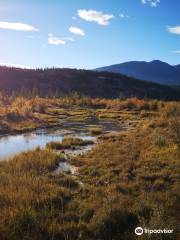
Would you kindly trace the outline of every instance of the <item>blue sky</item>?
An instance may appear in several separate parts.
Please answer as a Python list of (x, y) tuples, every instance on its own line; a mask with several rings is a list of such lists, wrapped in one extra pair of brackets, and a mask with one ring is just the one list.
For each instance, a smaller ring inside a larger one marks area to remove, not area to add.
[(180, 64), (180, 0), (75, 0), (0, 0), (0, 64), (19, 65), (37, 67), (63, 67), (92, 68), (134, 60), (141, 60), (150, 61), (154, 59), (159, 59), (167, 62), (171, 64)]

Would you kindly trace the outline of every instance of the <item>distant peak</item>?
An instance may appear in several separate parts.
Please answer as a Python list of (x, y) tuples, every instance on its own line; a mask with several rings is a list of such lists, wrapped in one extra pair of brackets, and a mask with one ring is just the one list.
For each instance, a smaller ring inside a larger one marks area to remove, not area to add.
[(170, 65), (168, 63), (158, 60), (154, 60), (150, 61), (150, 63), (155, 64), (163, 64)]
[(155, 60), (150, 61), (152, 62), (163, 62), (161, 60), (155, 59)]

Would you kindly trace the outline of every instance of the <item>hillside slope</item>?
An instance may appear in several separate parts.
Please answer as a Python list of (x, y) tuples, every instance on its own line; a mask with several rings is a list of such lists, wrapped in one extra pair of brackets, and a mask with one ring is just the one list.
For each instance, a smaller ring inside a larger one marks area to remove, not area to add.
[(94, 97), (116, 98), (120, 96), (130, 97), (134, 97), (134, 96), (142, 98), (147, 97), (147, 98), (168, 99), (180, 99), (180, 90), (168, 86), (164, 86), (157, 84), (143, 81), (127, 77), (123, 75), (105, 72), (100, 72), (84, 70), (68, 69), (53, 69), (35, 70), (15, 68), (4, 67), (0, 67), (0, 90), (11, 94), (13, 92), (22, 92), (22, 90), (30, 91), (34, 91), (41, 95), (46, 95), (50, 93), (55, 94), (68, 94), (74, 92), (78, 92), (82, 94)]

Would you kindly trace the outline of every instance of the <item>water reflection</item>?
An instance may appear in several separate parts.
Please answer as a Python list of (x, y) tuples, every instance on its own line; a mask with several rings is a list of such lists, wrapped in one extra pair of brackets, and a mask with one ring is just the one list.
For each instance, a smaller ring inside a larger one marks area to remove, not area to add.
[[(89, 132), (89, 128), (93, 126), (100, 126), (103, 128), (104, 132), (114, 130), (119, 130), (119, 126), (114, 122), (110, 121), (101, 121), (95, 122), (97, 123), (91, 121), (91, 122), (86, 123), (72, 122), (65, 122), (61, 128), (62, 129), (56, 129), (52, 130), (48, 129), (44, 130), (39, 130), (35, 132), (23, 134), (15, 135), (0, 137), (0, 160), (2, 160), (10, 158), (13, 156), (22, 152), (35, 149), (37, 147), (44, 148), (47, 143), (53, 141), (60, 141), (66, 136), (71, 136), (89, 140), (93, 139), (93, 137), (91, 137)], [(94, 125), (91, 124), (96, 124)]]
[(42, 148), (45, 147), (46, 143), (50, 142), (51, 141), (61, 141), (63, 137), (64, 136), (49, 134), (41, 134), (41, 135), (34, 133), (30, 133), (28, 134), (17, 135), (11, 136), (7, 136), (0, 138), (0, 159), (6, 159), (10, 157), (23, 151), (26, 151), (34, 149), (39, 146), (40, 147)]

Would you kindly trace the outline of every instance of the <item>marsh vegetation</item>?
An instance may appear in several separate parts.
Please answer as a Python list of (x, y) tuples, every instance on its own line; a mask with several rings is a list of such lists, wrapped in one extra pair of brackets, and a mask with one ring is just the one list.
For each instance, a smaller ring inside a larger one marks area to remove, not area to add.
[(46, 148), (55, 149), (55, 150), (68, 149), (75, 149), (76, 147), (89, 145), (93, 144), (93, 141), (89, 140), (85, 140), (78, 138), (68, 137), (70, 138), (65, 138), (60, 142), (52, 142), (54, 141), (47, 143)]
[[(135, 98), (121, 100), (117, 99), (105, 99), (73, 96), (54, 99), (40, 98), (8, 97), (1, 94), (0, 103), (0, 128), (1, 134), (8, 133), (23, 132), (44, 127), (55, 127), (62, 128), (72, 126), (72, 122), (79, 126), (84, 132), (83, 123), (87, 124), (86, 131), (91, 131), (96, 133), (97, 142), (91, 150), (82, 154), (72, 155), (66, 160), (77, 169), (76, 178), (69, 172), (57, 172), (56, 170), (65, 157), (61, 150), (65, 148), (83, 147), (87, 144), (91, 144), (92, 140), (84, 140), (68, 136), (61, 141), (49, 143), (45, 149), (38, 148), (20, 154), (0, 163), (0, 239), (5, 240), (30, 239), (37, 240), (45, 239), (62, 240), (92, 240), (96, 239), (103, 240), (121, 240), (136, 239), (134, 232), (135, 227), (139, 226), (159, 229), (174, 229), (174, 234), (164, 235), (158, 234), (159, 239), (178, 239), (177, 235), (179, 198), (180, 123), (180, 102), (167, 102), (152, 100), (142, 100)], [(105, 125), (96, 124), (101, 119), (115, 121), (119, 128), (112, 127), (107, 130)], [(154, 239), (154, 235), (144, 235), (142, 239)]]

